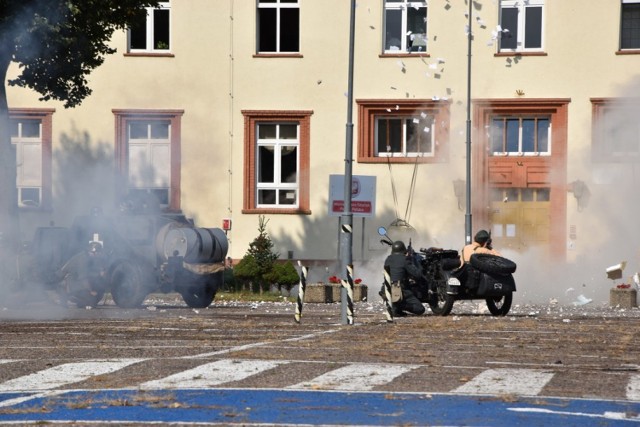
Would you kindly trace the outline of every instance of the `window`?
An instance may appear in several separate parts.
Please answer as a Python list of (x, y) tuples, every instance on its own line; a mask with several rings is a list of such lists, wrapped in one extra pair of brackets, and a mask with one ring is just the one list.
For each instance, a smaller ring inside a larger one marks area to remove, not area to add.
[(179, 110), (171, 111), (113, 110), (116, 117), (116, 159), (120, 175), (125, 182), (123, 193), (134, 195), (153, 195), (162, 208), (175, 211), (180, 210), (180, 121), (183, 111)]
[(258, 53), (295, 53), (299, 52), (299, 29), (300, 21), (298, 0), (259, 0), (257, 15), (258, 20), (257, 24), (258, 32)]
[(147, 14), (146, 19), (137, 23), (130, 28), (128, 33), (129, 39), (129, 52), (134, 53), (168, 53), (170, 49), (170, 2), (160, 2), (158, 8), (147, 8)]
[(515, 117), (509, 116), (505, 117), (497, 116), (492, 118), (490, 131), (491, 143), (491, 151), (494, 156), (499, 155), (550, 155), (550, 148), (551, 123), (549, 117)]
[(544, 0), (502, 0), (500, 3), (500, 25), (502, 29), (500, 44), (500, 51), (505, 52), (541, 51), (543, 47), (543, 12)]
[(640, 49), (640, 0), (622, 0), (621, 16), (620, 50), (631, 49)]
[(310, 111), (286, 111), (282, 112), (250, 111), (242, 111), (245, 118), (245, 191), (243, 213), (309, 213), (309, 157), (310, 135)]
[(640, 123), (637, 119), (637, 113), (640, 103), (622, 99), (592, 99), (593, 111), (594, 138), (593, 145), (594, 159), (601, 161), (637, 161), (640, 156)]
[(418, 159), (422, 162), (437, 162), (444, 161), (447, 156), (447, 142), (449, 138), (449, 102), (445, 101), (410, 100), (358, 100), (359, 115), (358, 156), (358, 161), (368, 163), (386, 162), (391, 161), (397, 163), (410, 162), (415, 163)]
[(16, 150), (16, 158), (17, 172), (16, 179), (18, 204), (19, 208), (49, 208), (51, 204), (51, 191), (52, 183), (51, 168), (52, 158), (51, 154), (52, 128), (52, 115), (55, 110), (36, 110), (10, 109), (10, 125), (11, 141)]
[(385, 15), (384, 13), (385, 25), (384, 53), (415, 53), (426, 52), (427, 48), (427, 1), (385, 0)]
[(416, 117), (410, 118), (379, 115), (376, 119), (376, 127), (375, 156), (392, 156), (396, 157), (419, 156), (433, 156), (434, 152), (433, 136), (434, 122), (433, 117), (423, 113), (424, 118), (416, 114)]
[(298, 207), (298, 200), (299, 128), (299, 123), (258, 123), (257, 128), (257, 154), (256, 158), (257, 180), (257, 207)]

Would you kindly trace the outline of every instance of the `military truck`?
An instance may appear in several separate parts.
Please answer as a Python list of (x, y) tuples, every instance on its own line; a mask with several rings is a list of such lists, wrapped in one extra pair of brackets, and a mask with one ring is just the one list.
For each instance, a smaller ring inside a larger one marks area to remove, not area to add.
[(37, 229), (27, 252), (31, 268), (27, 269), (35, 280), (59, 291), (65, 298), (81, 307), (94, 306), (100, 302), (106, 292), (110, 292), (116, 305), (125, 308), (139, 307), (149, 294), (155, 292), (179, 292), (188, 306), (201, 309), (210, 305), (223, 282), (224, 265), (229, 243), (222, 229), (197, 227), (181, 213), (164, 213), (154, 207), (142, 206), (130, 206), (125, 204), (120, 207), (116, 214), (106, 215), (99, 209), (93, 209), (90, 214), (77, 216), (70, 227), (41, 227)]

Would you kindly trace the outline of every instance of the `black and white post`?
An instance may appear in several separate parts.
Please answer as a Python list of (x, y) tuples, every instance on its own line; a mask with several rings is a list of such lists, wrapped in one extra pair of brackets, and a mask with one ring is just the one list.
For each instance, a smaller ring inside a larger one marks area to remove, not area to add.
[(299, 266), (301, 267), (300, 278), (298, 293), (297, 303), (296, 307), (295, 318), (296, 323), (300, 323), (302, 312), (304, 297), (306, 286), (306, 280), (308, 272), (308, 268), (306, 266), (302, 266), (300, 262), (298, 262)]
[(387, 319), (387, 322), (393, 322), (394, 318), (393, 317), (393, 309), (391, 299), (391, 283), (389, 269), (387, 265), (384, 269), (383, 292), (383, 298), (385, 306), (385, 315)]

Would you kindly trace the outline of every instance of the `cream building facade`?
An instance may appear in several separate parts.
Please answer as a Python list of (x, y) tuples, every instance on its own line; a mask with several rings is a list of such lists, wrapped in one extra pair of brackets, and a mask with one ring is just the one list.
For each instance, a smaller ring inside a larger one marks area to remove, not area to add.
[[(93, 93), (78, 108), (66, 109), (58, 102), (40, 102), (35, 92), (9, 87), (9, 105), (15, 122), (14, 141), (18, 145), (23, 237), (28, 241), (35, 227), (50, 224), (69, 225), (71, 216), (99, 205), (108, 212), (129, 189), (158, 196), (164, 209), (180, 210), (204, 227), (221, 227), (223, 219), (231, 219), (230, 256), (239, 260), (257, 234), (258, 214), (267, 217), (269, 232), (281, 257), (330, 263), (338, 259), (339, 218), (329, 215), (329, 176), (345, 173), (350, 1), (342, 0), (170, 0), (133, 31), (115, 34), (112, 43), (119, 50), (88, 77)], [(640, 135), (634, 99), (640, 94), (640, 1), (520, 0), (485, 0), (473, 2), (471, 21), (471, 166), (473, 229), (491, 228), (495, 245), (527, 271), (527, 263), (551, 271), (552, 260), (583, 268), (592, 278), (625, 257), (637, 269), (638, 251), (632, 237), (637, 231), (632, 192), (636, 185)], [(415, 247), (462, 247), (465, 239), (465, 204), (468, 53), (468, 6), (464, 0), (403, 1), (359, 0), (356, 7), (353, 107), (353, 175), (376, 177), (375, 216), (364, 220), (354, 217), (353, 257), (357, 262), (379, 260), (388, 252), (377, 237), (376, 227), (387, 226), (394, 237), (411, 238)]]

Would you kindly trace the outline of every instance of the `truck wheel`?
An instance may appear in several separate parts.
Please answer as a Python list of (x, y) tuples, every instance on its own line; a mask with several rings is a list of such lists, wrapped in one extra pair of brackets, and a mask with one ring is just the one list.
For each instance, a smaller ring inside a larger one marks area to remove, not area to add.
[(516, 264), (512, 261), (503, 257), (490, 254), (479, 254), (473, 254), (470, 258), (470, 264), (475, 268), (483, 272), (490, 274), (504, 275), (514, 273), (516, 270)]
[(209, 284), (199, 286), (189, 286), (182, 290), (180, 292), (186, 304), (192, 308), (206, 308), (211, 304), (215, 296), (216, 291), (215, 287)]
[(498, 297), (487, 298), (486, 301), (487, 306), (491, 314), (495, 316), (505, 316), (509, 311), (511, 307), (513, 294), (510, 292), (502, 296)]
[(132, 308), (140, 306), (146, 297), (147, 293), (142, 270), (139, 266), (129, 261), (121, 261), (113, 269), (111, 275), (111, 294), (117, 306), (124, 308)]

